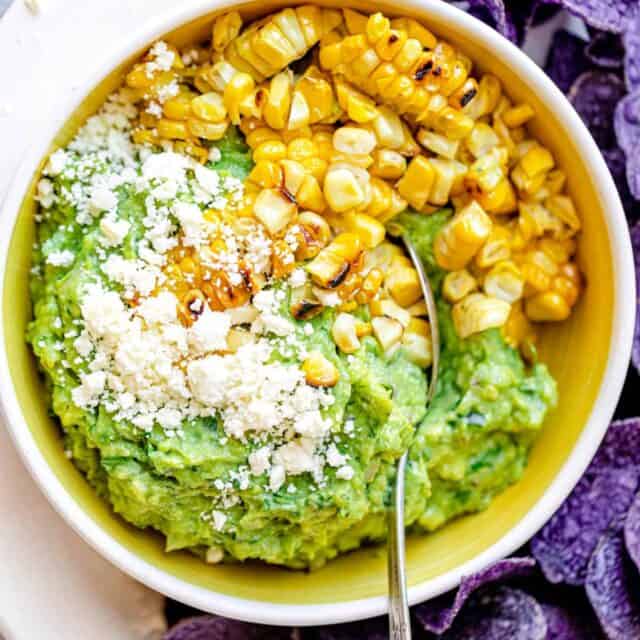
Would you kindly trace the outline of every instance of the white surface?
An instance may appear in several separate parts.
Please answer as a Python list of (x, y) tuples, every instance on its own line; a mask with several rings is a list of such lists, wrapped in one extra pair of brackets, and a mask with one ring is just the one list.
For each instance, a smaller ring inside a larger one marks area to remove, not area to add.
[[(566, 133), (572, 137), (588, 170), (596, 183), (607, 217), (607, 230), (614, 259), (614, 292), (612, 345), (601, 391), (579, 441), (568, 460), (542, 498), (517, 525), (492, 547), (455, 570), (409, 589), (410, 603), (420, 602), (454, 587), (463, 575), (468, 575), (509, 554), (522, 545), (551, 515), (572, 489), (596, 450), (612, 415), (626, 374), (634, 323), (634, 309), (624, 302), (629, 298), (629, 285), (634, 282), (634, 269), (627, 225), (613, 182), (604, 162), (585, 126), (554, 85), (527, 57), (489, 28), (437, 0), (405, 0), (406, 5), (417, 12), (426, 11), (465, 30), (471, 40), (482, 39), (487, 41), (497, 56), (509, 63), (516, 74), (528, 78), (530, 84), (564, 124)], [(268, 623), (310, 625), (369, 617), (386, 611), (387, 602), (384, 596), (337, 604), (305, 606), (267, 604), (216, 594), (178, 579), (145, 562), (114, 541), (89, 518), (68, 495), (46, 463), (25, 424), (13, 393), (5, 353), (0, 350), (0, 391), (3, 407), (9, 419), (13, 435), (38, 482), (56, 507), (81, 535), (117, 565), (142, 581), (184, 602), (231, 617)], [(139, 28), (141, 20), (129, 17), (127, 37), (113, 37), (118, 49), (108, 46), (114, 58), (105, 61), (104, 54), (93, 56), (107, 65), (88, 74), (74, 74), (69, 69), (78, 67), (80, 60), (71, 59), (65, 73), (72, 77), (83, 78), (83, 93), (113, 66), (143, 45), (166, 31), (207, 11), (230, 4), (225, 0), (184, 0), (161, 15), (157, 2), (153, 7), (161, 18)], [(77, 99), (63, 93), (66, 112), (40, 106), (40, 122), (33, 123), (35, 145), (17, 177), (14, 187), (8, 195), (1, 225), (8, 229), (34, 169), (59, 123), (59, 118), (71, 111)], [(111, 4), (102, 24), (100, 16), (94, 17), (101, 30), (108, 24), (115, 7)], [(6, 252), (9, 234), (0, 235), (0, 258)], [(96, 52), (96, 37), (85, 36), (93, 43), (86, 51)], [(79, 23), (65, 11), (65, 17), (76, 29)], [(65, 66), (59, 56), (55, 55), (56, 65)], [(54, 54), (46, 49), (42, 60)], [(33, 75), (26, 79), (33, 84)], [(75, 53), (81, 57), (82, 49)]]
[[(76, 640), (81, 637), (96, 640), (148, 640), (159, 637), (165, 625), (162, 613), (163, 598), (119, 571), (95, 552), (54, 512), (20, 461), (4, 427), (0, 424), (0, 513), (3, 517), (0, 533), (0, 632), (9, 640)], [(28, 11), (21, 0), (17, 0), (0, 20), (0, 56), (3, 82), (0, 86), (0, 201), (33, 132), (51, 113), (51, 105), (75, 90), (70, 80), (86, 76), (100, 51), (110, 45), (122, 29), (138, 23), (151, 13), (171, 4), (168, 0), (111, 0), (107, 3), (77, 0), (40, 0), (41, 12), (35, 16)]]

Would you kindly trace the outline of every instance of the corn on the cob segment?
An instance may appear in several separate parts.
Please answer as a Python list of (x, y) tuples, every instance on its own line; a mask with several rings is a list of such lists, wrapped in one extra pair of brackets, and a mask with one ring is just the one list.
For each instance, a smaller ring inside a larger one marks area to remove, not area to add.
[[(126, 87), (140, 107), (134, 142), (152, 145), (170, 145), (206, 164), (211, 143), (221, 138), (232, 124), (241, 128), (255, 164), (244, 186), (244, 196), (229, 213), (239, 228), (258, 225), (271, 249), (270, 263), (262, 274), (243, 262), (235, 274), (208, 266), (228, 249), (222, 234), (214, 235), (206, 258), (189, 249), (176, 249), (166, 269), (173, 287), (181, 296), (181, 318), (191, 324), (203, 303), (214, 309), (239, 308), (271, 277), (285, 278), (302, 262), (310, 279), (292, 298), (291, 308), (295, 318), (308, 319), (329, 305), (338, 310), (332, 334), (340, 350), (351, 354), (371, 332), (387, 352), (402, 347), (419, 366), (429, 366), (431, 352), (418, 274), (400, 249), (386, 241), (385, 223), (408, 206), (426, 215), (450, 203), (455, 213), (434, 240), (434, 256), (439, 266), (447, 272), (441, 293), (452, 305), (455, 328), (462, 337), (499, 325), (512, 346), (530, 345), (536, 338), (531, 322), (560, 321), (569, 316), (583, 285), (574, 260), (576, 235), (582, 227), (572, 199), (565, 194), (566, 178), (550, 151), (528, 134), (527, 123), (536, 115), (529, 104), (513, 104), (494, 75), (473, 75), (471, 60), (414, 20), (304, 6), (285, 9), (245, 26), (238, 12), (224, 13), (213, 22), (210, 49), (194, 48), (184, 55), (170, 45), (158, 42), (126, 76)], [(368, 305), (372, 320), (370, 325), (350, 314), (360, 305)], [(289, 66), (310, 52), (303, 65)]]

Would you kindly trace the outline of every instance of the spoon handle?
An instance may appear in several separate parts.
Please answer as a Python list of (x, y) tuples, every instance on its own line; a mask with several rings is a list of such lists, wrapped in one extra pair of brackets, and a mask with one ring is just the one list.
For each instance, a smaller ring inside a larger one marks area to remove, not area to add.
[(396, 479), (393, 485), (391, 507), (389, 511), (388, 562), (389, 621), (389, 640), (411, 640), (410, 616), (407, 595), (405, 564), (404, 494), (405, 472), (407, 457), (407, 452), (400, 459), (398, 463)]

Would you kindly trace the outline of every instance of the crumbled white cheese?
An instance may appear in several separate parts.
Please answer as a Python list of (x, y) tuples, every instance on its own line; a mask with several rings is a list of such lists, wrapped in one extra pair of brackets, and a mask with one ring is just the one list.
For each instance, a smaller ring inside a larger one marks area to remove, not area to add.
[(250, 468), (253, 475), (258, 476), (270, 469), (271, 465), (270, 459), (271, 455), (271, 447), (267, 446), (264, 446), (251, 453), (248, 458)]
[(218, 564), (223, 560), (224, 556), (224, 551), (220, 547), (214, 546), (210, 546), (207, 551), (205, 558), (207, 563), (214, 564)]
[(72, 399), (75, 404), (82, 408), (90, 408), (96, 406), (105, 387), (106, 379), (106, 374), (102, 371), (98, 371), (87, 374), (82, 377), (80, 385), (72, 390)]
[(227, 349), (227, 338), (231, 325), (231, 320), (229, 316), (223, 312), (212, 312), (207, 308), (198, 318), (189, 331), (189, 343), (197, 354), (202, 354), (214, 351), (221, 351)]
[(102, 185), (96, 185), (93, 189), (91, 194), (89, 203), (92, 212), (95, 214), (105, 211), (109, 211), (115, 208), (118, 202), (117, 195), (111, 190), (109, 188)]
[(144, 299), (137, 309), (137, 314), (145, 320), (149, 324), (157, 323), (158, 324), (166, 324), (177, 321), (177, 306), (178, 302), (174, 294), (170, 292), (164, 291), (155, 296)]
[(215, 510), (212, 512), (214, 527), (217, 531), (222, 531), (226, 523), (228, 517), (223, 513), (219, 511)]
[(338, 469), (335, 476), (339, 479), (347, 480), (347, 481), (352, 479), (354, 475), (354, 469), (350, 466), (346, 465)]
[(173, 205), (172, 212), (178, 220), (184, 233), (183, 244), (186, 246), (200, 246), (206, 239), (206, 231), (207, 223), (200, 208), (196, 204), (178, 201)]
[(59, 149), (50, 156), (47, 164), (43, 172), (46, 175), (53, 177), (60, 175), (64, 169), (68, 160), (68, 154), (63, 149)]
[(47, 264), (64, 267), (70, 266), (75, 261), (75, 255), (72, 251), (68, 250), (63, 250), (61, 251), (55, 251), (48, 254), (46, 260)]
[(100, 221), (100, 229), (105, 239), (105, 243), (109, 246), (116, 246), (121, 244), (129, 232), (131, 226), (128, 221), (119, 219), (112, 215), (106, 215)]

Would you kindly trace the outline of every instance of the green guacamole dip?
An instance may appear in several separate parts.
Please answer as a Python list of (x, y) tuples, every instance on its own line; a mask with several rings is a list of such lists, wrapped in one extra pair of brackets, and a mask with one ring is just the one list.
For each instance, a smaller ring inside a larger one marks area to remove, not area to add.
[[(429, 411), (425, 411), (426, 375), (399, 350), (387, 360), (374, 337), (363, 338), (361, 349), (349, 357), (338, 351), (329, 333), (335, 313), (330, 308), (312, 320), (311, 336), (291, 317), (301, 338), (332, 361), (339, 368), (340, 380), (331, 392), (335, 400), (325, 413), (341, 426), (334, 439), (349, 458), (354, 474), (350, 479), (336, 477), (336, 469), (326, 468), (323, 483), (316, 483), (308, 472), (292, 477), (275, 493), (261, 481), (241, 482), (236, 479), (255, 445), (225, 436), (216, 417), (198, 418), (184, 423), (179, 434), (169, 436), (157, 425), (146, 431), (114, 418), (103, 404), (91, 410), (78, 408), (71, 398), (85, 364), (75, 357), (74, 339), (82, 323), (78, 298), (83, 285), (93, 278), (103, 279), (97, 258), (98, 222), (79, 227), (74, 208), (60, 199), (39, 224), (32, 282), (34, 317), (27, 334), (47, 383), (53, 412), (59, 418), (69, 456), (99, 493), (123, 518), (141, 528), (151, 527), (166, 535), (166, 550), (187, 549), (204, 556), (213, 548), (218, 561), (257, 559), (294, 568), (318, 567), (340, 553), (386, 537), (386, 511), (395, 462), (407, 446), (412, 446), (407, 479), (406, 525), (428, 532), (463, 514), (486, 508), (494, 496), (519, 479), (526, 465), (528, 452), (549, 408), (556, 404), (556, 386), (544, 365), (526, 366), (518, 352), (507, 345), (497, 329), (461, 341), (453, 329), (449, 305), (440, 299), (441, 369), (437, 392)], [(445, 210), (429, 216), (407, 212), (395, 220), (411, 234), (438, 290), (442, 276), (432, 256), (432, 238), (450, 214)], [(119, 187), (117, 215), (131, 224), (123, 245), (117, 249), (125, 257), (135, 257), (137, 239), (142, 231), (145, 195)], [(209, 166), (243, 179), (251, 165), (247, 149), (235, 134), (220, 142), (221, 159)], [(234, 500), (225, 508), (226, 524), (221, 530), (212, 526), (210, 514), (231, 486)], [(74, 180), (64, 173), (51, 179), (56, 194), (72, 188)], [(71, 251), (75, 257), (70, 264), (53, 264), (48, 255)], [(73, 151), (70, 163), (82, 163), (82, 153)]]

